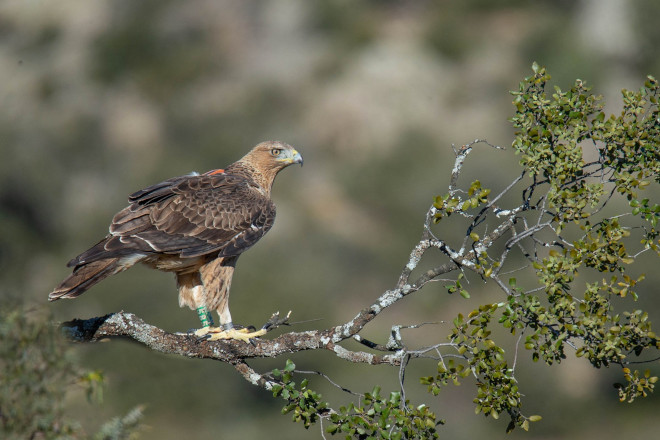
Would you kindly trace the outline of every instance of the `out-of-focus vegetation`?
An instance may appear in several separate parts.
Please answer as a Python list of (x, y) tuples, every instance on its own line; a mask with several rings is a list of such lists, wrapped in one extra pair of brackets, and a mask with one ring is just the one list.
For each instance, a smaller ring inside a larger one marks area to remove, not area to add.
[[(239, 262), (232, 292), (232, 309), (238, 322), (260, 324), (275, 310), (293, 310), (293, 319), (321, 318), (323, 327), (349, 318), (348, 312), (365, 305), (393, 284), (418, 233), (428, 202), (451, 170), (451, 145), (478, 137), (509, 146), (513, 130), (502, 116), (513, 114), (509, 94), (534, 59), (550, 68), (558, 85), (566, 86), (581, 77), (598, 86), (597, 92), (613, 98), (621, 88), (635, 89), (647, 73), (658, 75), (660, 38), (656, 23), (659, 5), (655, 0), (458, 2), (230, 1), (148, 2), (70, 0), (43, 2), (10, 0), (0, 4), (0, 277), (0, 296), (44, 303), (49, 290), (66, 275), (65, 261), (102, 237), (111, 216), (124, 205), (128, 193), (167, 177), (225, 166), (263, 139), (279, 139), (295, 145), (305, 157), (305, 168), (280, 175), (273, 191), (279, 214), (273, 231)], [(279, 404), (245, 382), (224, 365), (155, 355), (128, 343), (75, 347), (86, 368), (103, 370), (108, 378), (104, 407), (89, 407), (82, 397), (64, 402), (91, 433), (98, 423), (139, 404), (147, 405), (143, 438), (273, 437), (308, 438), (311, 434), (278, 415)], [(617, 438), (635, 428), (640, 438), (656, 433), (657, 395), (624, 408), (603, 397), (616, 393), (605, 379), (588, 368), (568, 361), (564, 367), (517, 378), (543, 399), (531, 404), (530, 413), (552, 413), (526, 437)], [(172, 332), (197, 326), (195, 313), (177, 308), (174, 282), (169, 276), (137, 268), (102, 283), (79, 299), (49, 305), (57, 319), (96, 316), (124, 308)], [(443, 418), (456, 421), (441, 428), (446, 436), (478, 437), (503, 428), (473, 420), (470, 395), (459, 388), (448, 393)], [(439, 284), (436, 294), (409, 298), (389, 318), (410, 323), (448, 319), (464, 308), (447, 301)], [(344, 385), (361, 384), (361, 374), (373, 375), (387, 390), (390, 372), (360, 367), (346, 371), (341, 362), (328, 357), (300, 355), (293, 361), (310, 369), (323, 365)], [(490, 176), (494, 188), (517, 168), (517, 158), (485, 154), (472, 163), (470, 180)], [(653, 295), (640, 295), (640, 308), (659, 310)], [(384, 325), (368, 329), (376, 340), (388, 329)], [(658, 285), (657, 273), (648, 269), (647, 286)], [(320, 326), (315, 322), (298, 325), (297, 330)], [(580, 423), (566, 423), (579, 411)], [(282, 365), (263, 360), (263, 367)]]
[(124, 417), (118, 417), (104, 424), (96, 434), (88, 435), (82, 430), (77, 417), (65, 411), (65, 397), (77, 388), (79, 394), (85, 393), (89, 401), (101, 401), (103, 374), (97, 371), (84, 371), (77, 364), (72, 353), (72, 346), (61, 337), (47, 315), (18, 306), (0, 312), (0, 436), (6, 440), (39, 439), (73, 439), (116, 440), (134, 438), (142, 415), (140, 408), (136, 408)]

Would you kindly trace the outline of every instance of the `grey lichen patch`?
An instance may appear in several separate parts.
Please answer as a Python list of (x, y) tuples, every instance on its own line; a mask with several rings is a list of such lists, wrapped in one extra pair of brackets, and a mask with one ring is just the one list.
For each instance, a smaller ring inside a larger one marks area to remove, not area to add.
[(390, 336), (386, 345), (387, 348), (392, 350), (401, 348), (403, 346), (402, 341), (402, 336), (400, 331), (401, 329), (401, 325), (394, 325), (392, 327)]
[(256, 385), (258, 386), (262, 377), (261, 375), (255, 372), (251, 372), (251, 373), (247, 375), (247, 377), (248, 381), (254, 385)]
[(371, 354), (363, 352), (353, 352), (346, 349), (336, 344), (333, 349), (337, 356), (341, 358), (352, 362), (361, 363), (366, 363), (370, 364), (374, 363), (374, 356)]
[[(379, 299), (378, 302), (378, 306), (382, 309), (388, 307), (403, 297), (403, 288), (401, 289), (387, 290)], [(404, 288), (407, 286), (408, 289), (410, 289), (410, 285), (406, 285)]]

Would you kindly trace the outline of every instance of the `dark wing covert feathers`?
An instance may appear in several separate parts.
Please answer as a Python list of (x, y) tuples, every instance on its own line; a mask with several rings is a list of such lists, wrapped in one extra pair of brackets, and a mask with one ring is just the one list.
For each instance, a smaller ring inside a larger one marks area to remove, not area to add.
[(256, 184), (241, 176), (223, 173), (210, 175), (188, 175), (170, 179), (136, 192), (129, 196), (130, 205), (115, 215), (110, 228), (110, 235), (93, 247), (69, 262), (69, 266), (77, 266), (101, 259), (124, 256), (137, 253), (163, 253), (188, 257), (194, 257), (217, 252), (219, 256), (236, 256), (251, 246), (272, 227), (275, 215), (275, 208), (271, 200), (260, 192)]

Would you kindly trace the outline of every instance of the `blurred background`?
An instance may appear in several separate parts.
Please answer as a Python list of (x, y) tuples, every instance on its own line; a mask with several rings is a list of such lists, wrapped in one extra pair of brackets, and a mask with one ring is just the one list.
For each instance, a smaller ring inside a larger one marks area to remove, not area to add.
[[(507, 119), (514, 113), (510, 95), (535, 61), (548, 67), (556, 84), (565, 89), (580, 77), (606, 97), (609, 112), (619, 111), (621, 88), (640, 88), (647, 74), (660, 75), (660, 4), (657, 0), (453, 1), (258, 1), (4, 0), (0, 7), (0, 307), (16, 297), (49, 308), (58, 320), (93, 317), (125, 309), (170, 332), (198, 327), (197, 313), (179, 308), (173, 276), (138, 267), (103, 282), (78, 299), (45, 305), (48, 292), (69, 273), (65, 262), (103, 237), (112, 215), (124, 206), (129, 193), (172, 176), (224, 167), (264, 139), (282, 140), (295, 146), (305, 158), (305, 168), (289, 168), (278, 177), (273, 193), (279, 216), (271, 233), (240, 259), (232, 287), (231, 310), (237, 323), (261, 325), (275, 310), (293, 311), (292, 320), (320, 320), (294, 326), (295, 330), (325, 328), (348, 320), (394, 284), (421, 232), (422, 221), (434, 195), (445, 194), (453, 157), (451, 147), (479, 138), (509, 147), (513, 131)], [(108, 384), (103, 405), (88, 406), (82, 393), (71, 393), (66, 407), (91, 432), (104, 420), (145, 404), (143, 439), (270, 438), (321, 438), (319, 425), (306, 430), (278, 412), (283, 403), (244, 381), (226, 364), (156, 354), (126, 341), (75, 347), (76, 355), (86, 368), (104, 370)], [(655, 438), (660, 427), (658, 395), (629, 405), (619, 403), (612, 382), (619, 379), (619, 371), (600, 371), (572, 359), (552, 368), (530, 363), (526, 355), (519, 372), (526, 413), (545, 416), (529, 433), (515, 432), (510, 438), (540, 439), (621, 438), (634, 432), (635, 438)], [(418, 376), (434, 374), (435, 362), (419, 363), (409, 369), (409, 397), (413, 403), (427, 402), (446, 423), (440, 436), (463, 438), (503, 438), (507, 420), (494, 421), (473, 414), (474, 389), (468, 382), (432, 398), (417, 382)], [(475, 305), (447, 295), (442, 283), (436, 283), (384, 313), (363, 335), (384, 343), (390, 325), (450, 319)], [(291, 357), (301, 370), (322, 370), (345, 387), (365, 393), (378, 381), (386, 392), (397, 390), (397, 369), (348, 364), (318, 351)], [(468, 160), (469, 176), (492, 188), (502, 188), (519, 170), (511, 150), (496, 152), (483, 149)], [(337, 405), (350, 400), (323, 381), (312, 379), (312, 386)], [(442, 327), (407, 332), (411, 342), (444, 338)], [(250, 362), (260, 372), (283, 366), (286, 358)], [(652, 297), (639, 305), (659, 311)]]

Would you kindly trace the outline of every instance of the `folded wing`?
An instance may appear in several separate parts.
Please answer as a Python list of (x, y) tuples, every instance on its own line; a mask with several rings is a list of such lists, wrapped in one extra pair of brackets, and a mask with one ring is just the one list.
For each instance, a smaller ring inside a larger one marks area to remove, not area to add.
[(78, 266), (102, 259), (137, 254), (163, 254), (176, 255), (183, 258), (196, 257), (212, 253), (221, 256), (236, 256), (249, 248), (271, 228), (275, 217), (275, 207), (271, 201), (253, 181), (237, 175), (219, 173), (211, 175), (190, 175), (170, 179), (132, 194), (129, 198), (130, 205), (115, 215), (110, 227), (110, 234), (96, 245), (69, 262), (69, 266)]

